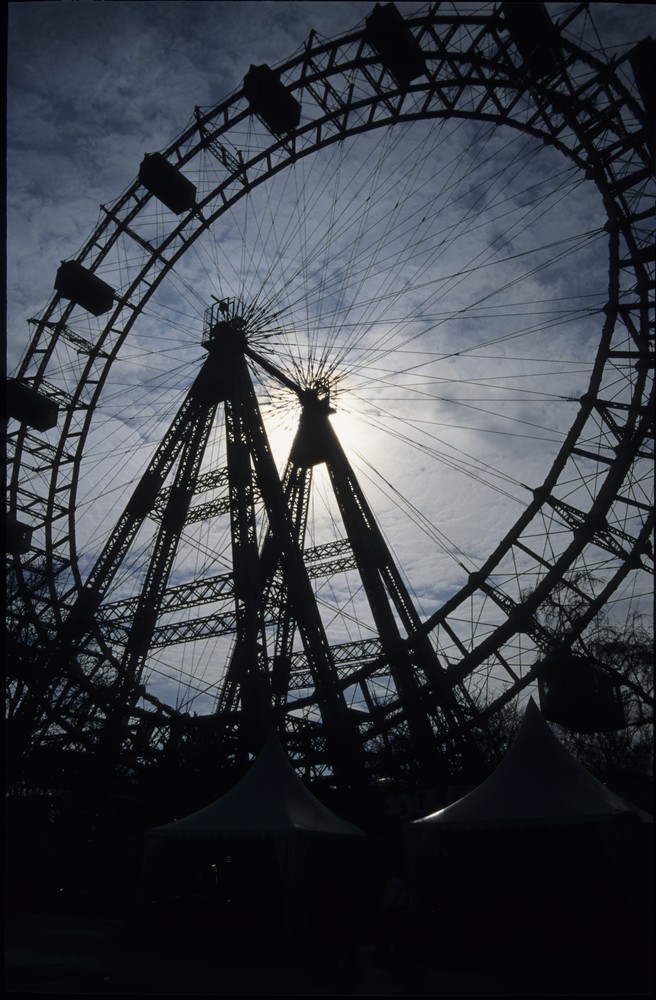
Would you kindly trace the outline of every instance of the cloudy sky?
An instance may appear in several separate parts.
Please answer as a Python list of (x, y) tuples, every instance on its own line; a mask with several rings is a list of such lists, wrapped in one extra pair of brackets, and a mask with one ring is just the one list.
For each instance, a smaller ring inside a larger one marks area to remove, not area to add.
[[(259, 303), (265, 325), (280, 316), (279, 338), (270, 340), (271, 358), (301, 379), (331, 372), (337, 414), (332, 420), (424, 613), (441, 604), (483, 560), (520, 512), (532, 487), (541, 482), (585, 390), (605, 292), (603, 221), (596, 192), (559, 159), (521, 137), (480, 127), (428, 128), (421, 125), (386, 136), (365, 137), (346, 151), (340, 145), (280, 176), (216, 228), (145, 314), (90, 438), (79, 499), (78, 536), (81, 557), (90, 566), (204, 356), (199, 346), (204, 308), (215, 294)], [(279, 64), (301, 50), (312, 29), (326, 40), (362, 24), (373, 4), (347, 2), (82, 2), (9, 4), (7, 161), (8, 179), (8, 370), (16, 368), (30, 337), (27, 319), (44, 311), (60, 260), (73, 257), (100, 220), (99, 205), (112, 203), (135, 179), (143, 154), (166, 148), (188, 123), (196, 106), (206, 110), (239, 88), (250, 64)], [(590, 47), (618, 54), (656, 28), (656, 12), (651, 4), (594, 4), (594, 17), (576, 23)], [(177, 563), (175, 581), (229, 568), (228, 534), (203, 535), (199, 526)], [(298, 406), (274, 387), (263, 385), (263, 403), (280, 465), (298, 419)], [(314, 545), (339, 535), (328, 489), (318, 475)], [(360, 594), (332, 593), (326, 583), (322, 595), (328, 620), (337, 604), (346, 602), (354, 625), (361, 616)], [(135, 545), (134, 561), (117, 584), (117, 597), (129, 596), (148, 538)], [(548, 4), (554, 17), (572, 8), (570, 4)], [(423, 4), (401, 3), (404, 13), (422, 9)], [(219, 463), (220, 439), (207, 464)]]
[[(373, 5), (365, 2), (238, 2), (71, 2), (56, 2), (8, 3), (7, 87), (9, 370), (13, 368), (25, 342), (24, 320), (42, 308), (52, 291), (52, 274), (60, 259), (71, 256), (96, 225), (99, 204), (113, 200), (134, 178), (144, 152), (164, 148), (187, 122), (195, 106), (210, 107), (239, 87), (251, 63), (278, 63), (299, 51), (312, 29), (327, 39), (362, 23)], [(599, 4), (595, 4), (595, 20), (606, 52), (615, 52), (656, 30), (656, 14), (652, 4)], [(407, 12), (422, 9), (423, 4), (403, 3), (399, 7)], [(554, 14), (573, 5), (549, 4)], [(461, 8), (479, 8), (487, 5), (461, 4)]]

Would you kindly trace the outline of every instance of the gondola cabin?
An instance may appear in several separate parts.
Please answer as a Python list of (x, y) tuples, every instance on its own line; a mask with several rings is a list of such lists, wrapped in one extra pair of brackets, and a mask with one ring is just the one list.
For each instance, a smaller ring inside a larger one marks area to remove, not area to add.
[(6, 520), (6, 550), (8, 554), (23, 554), (28, 552), (31, 547), (33, 527), (19, 521), (11, 515), (7, 515)]
[(574, 654), (570, 651), (562, 651), (547, 658), (538, 667), (538, 684), (540, 707), (544, 718), (558, 725), (583, 733), (616, 731), (627, 726), (619, 683), (589, 658)]
[(139, 170), (139, 181), (161, 202), (174, 214), (179, 215), (192, 209), (196, 202), (196, 186), (160, 153), (145, 154)]
[(396, 7), (392, 2), (384, 5), (378, 4), (367, 18), (364, 36), (369, 45), (377, 52), (383, 64), (401, 86), (408, 86), (413, 80), (426, 73), (426, 65), (423, 53), (419, 44)]
[(109, 285), (77, 261), (62, 262), (57, 272), (55, 284), (55, 289), (62, 297), (75, 303), (96, 317), (107, 312), (112, 308), (115, 297), (115, 292)]
[(18, 379), (11, 378), (6, 381), (6, 410), (8, 418), (16, 420), (36, 430), (43, 432), (56, 426), (58, 418), (58, 406), (55, 401), (43, 395), (33, 388)]
[(258, 66), (252, 65), (244, 80), (244, 93), (249, 103), (251, 112), (257, 115), (276, 136), (291, 133), (298, 125), (300, 121), (301, 105), (285, 87), (278, 76), (267, 64)]
[(628, 56), (636, 84), (642, 100), (645, 110), (650, 118), (656, 115), (656, 79), (654, 73), (654, 69), (656, 65), (656, 41), (649, 36), (634, 46)]
[(656, 64), (656, 41), (649, 36), (637, 44), (631, 51), (628, 57), (638, 91), (646, 113), (647, 143), (653, 166), (656, 159), (656, 78), (654, 68)]
[(502, 3), (501, 9), (506, 29), (522, 58), (524, 68), (532, 77), (541, 78), (553, 75), (560, 70), (562, 63), (562, 53), (557, 32), (543, 3)]

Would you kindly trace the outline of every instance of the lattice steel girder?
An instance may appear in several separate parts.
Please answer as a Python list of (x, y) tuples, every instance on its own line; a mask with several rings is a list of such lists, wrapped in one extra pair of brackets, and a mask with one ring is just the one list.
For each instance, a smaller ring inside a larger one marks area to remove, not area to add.
[[(169, 588), (163, 593), (160, 614), (234, 599), (233, 574), (221, 574), (195, 580)], [(357, 568), (350, 549), (350, 545), (345, 539), (341, 541), (303, 550), (310, 579), (330, 576)], [(98, 609), (95, 616), (99, 622), (117, 626), (135, 612), (137, 597), (128, 599), (103, 603)], [(174, 641), (189, 641), (182, 633), (189, 629), (189, 639), (199, 637), (191, 633), (197, 623), (203, 623), (197, 634), (207, 637), (227, 634), (233, 629), (227, 626), (228, 615), (215, 631), (211, 630), (212, 615), (204, 619), (197, 618), (186, 626), (182, 623), (171, 624), (171, 629), (180, 629), (180, 637)], [(281, 592), (274, 583), (272, 591), (273, 596), (267, 608), (267, 621), (270, 625), (280, 620)], [(333, 553), (345, 553), (344, 558), (326, 558)]]
[[(226, 671), (225, 691), (238, 685), (242, 710), (242, 723), (239, 734), (240, 751), (243, 755), (261, 747), (271, 726), (271, 694), (266, 662), (266, 635), (262, 601), (263, 584), (256, 528), (254, 478), (249, 435), (250, 413), (250, 377), (242, 355), (235, 344), (226, 359), (225, 347), (222, 352), (222, 362), (230, 367), (230, 383), (225, 402), (225, 417), (236, 622), (236, 633), (234, 649)], [(221, 345), (216, 344), (217, 355)]]
[[(592, 103), (597, 102), (604, 107), (597, 108), (593, 106), (586, 110), (580, 121), (570, 120), (572, 135), (567, 134), (566, 122), (561, 117), (553, 128), (540, 118), (541, 108), (536, 116), (532, 117), (529, 107), (533, 98), (528, 92), (520, 98), (519, 91), (512, 97), (504, 92), (505, 80), (504, 73), (499, 71), (511, 59), (507, 54), (507, 46), (499, 48), (498, 14), (495, 10), (492, 16), (481, 19), (480, 24), (486, 24), (489, 41), (482, 30), (478, 33), (478, 51), (472, 53), (472, 63), (468, 70), (466, 59), (461, 58), (458, 63), (463, 68), (464, 76), (473, 72), (475, 63), (483, 66), (483, 71), (487, 79), (498, 82), (492, 86), (488, 83), (485, 88), (489, 99), (488, 105), (478, 104), (481, 115), (493, 115), (495, 105), (499, 113), (520, 101), (525, 102), (527, 107), (524, 117), (524, 123), (530, 131), (533, 123), (543, 123), (543, 137), (554, 137), (557, 146), (562, 136), (562, 144), (558, 147), (567, 151), (570, 142), (574, 160), (581, 165), (585, 165), (590, 133), (597, 126), (604, 109), (609, 110), (611, 118), (620, 119), (624, 115), (628, 119), (636, 116), (633, 104), (622, 92), (622, 87), (611, 89), (610, 85), (602, 75), (601, 68), (594, 72), (594, 66), (602, 67), (600, 63), (589, 57), (581, 75), (592, 82), (590, 89)], [(620, 196), (617, 203), (618, 211), (628, 213), (628, 198), (639, 200), (643, 196), (639, 171), (627, 169), (625, 173), (625, 162), (614, 157), (617, 151), (617, 130), (607, 141), (603, 136), (602, 127), (598, 162), (604, 166), (599, 172), (599, 177), (603, 174), (605, 190)], [(108, 223), (106, 227), (97, 231), (84, 249), (82, 256), (88, 255), (93, 257), (92, 265), (94, 269), (100, 264), (111, 248), (112, 244), (127, 230), (123, 222), (128, 223), (128, 215), (134, 218), (147, 200), (142, 192), (133, 186), (126, 196), (118, 202), (113, 211), (114, 218), (119, 218), (125, 209), (125, 218), (121, 218), (119, 223)], [(139, 276), (125, 293), (109, 328), (103, 334), (106, 338), (106, 342), (118, 348), (119, 337), (128, 334), (132, 322), (126, 302), (133, 299), (138, 303), (140, 294), (147, 300), (148, 296), (140, 282), (149, 289), (156, 287), (159, 280), (156, 263), (152, 261), (140, 271)], [(349, 58), (353, 60), (353, 54), (347, 55), (347, 48), (358, 47), (357, 55), (351, 65), (355, 68), (362, 55), (362, 50), (358, 42), (359, 34), (355, 33), (348, 38), (340, 40), (339, 45), (328, 43), (321, 51), (311, 44), (310, 49), (314, 61), (319, 67), (322, 51), (326, 56), (326, 63), (320, 70), (327, 74), (341, 62), (346, 68)], [(215, 135), (221, 135), (224, 145), (226, 140), (223, 134), (228, 128), (244, 119), (247, 113), (244, 109), (241, 93), (232, 97), (217, 109), (212, 109), (202, 120), (208, 122), (214, 118), (221, 124)], [(324, 108), (322, 123), (315, 123), (299, 134), (289, 146), (289, 162), (298, 155), (310, 148), (309, 144), (319, 135), (320, 131), (327, 123), (339, 121), (342, 128), (347, 132), (347, 115), (338, 118), (334, 112), (331, 120), (328, 109)], [(180, 162), (191, 158), (216, 139), (207, 139), (207, 129), (202, 138), (203, 146), (198, 144), (196, 132), (192, 140), (191, 132), (174, 142), (167, 154), (175, 155)], [(75, 506), (75, 489), (58, 473), (59, 479), (53, 478), (53, 495), (60, 498), (62, 492), (71, 489), (71, 502), (66, 504), (72, 520)], [(443, 20), (435, 14), (435, 7), (428, 16), (413, 18), (410, 22), (421, 32), (427, 30), (428, 18), (434, 23), (438, 22), (453, 26), (454, 18), (445, 17)], [(195, 231), (188, 236), (182, 235), (184, 223), (180, 224), (167, 242), (167, 246), (175, 250), (175, 240), (179, 238), (181, 252), (191, 243)], [(452, 104), (453, 110), (465, 114), (467, 110), (462, 100), (465, 93), (458, 85), (463, 77), (463, 72), (454, 73), (452, 78), (456, 81), (455, 90), (459, 91)], [(468, 27), (460, 27), (457, 38), (460, 56), (466, 55), (472, 40)], [(245, 179), (244, 168), (239, 159), (240, 151), (236, 150), (238, 155), (236, 163), (225, 160), (226, 169), (234, 171), (233, 183), (237, 178), (242, 185)], [(204, 216), (201, 209), (194, 223), (199, 231), (205, 222), (210, 223), (211, 203), (209, 196), (203, 207), (208, 211)], [(39, 351), (45, 359), (46, 351), (41, 342), (35, 344), (31, 357), (31, 363), (36, 364)], [(294, 57), (286, 66), (292, 76), (301, 64), (298, 57)], [(440, 95), (433, 94), (424, 106), (425, 111), (431, 107), (430, 101), (435, 98), (433, 109), (440, 110)], [(268, 164), (274, 161), (270, 158), (263, 158), (256, 164), (253, 173), (257, 174), (258, 164), (265, 171)], [(63, 547), (71, 539), (71, 552), (73, 550), (74, 529), (72, 525), (68, 537), (59, 543)], [(573, 91), (569, 81), (566, 78), (563, 82), (562, 93), (564, 97)], [(69, 421), (62, 439), (70, 442), (73, 438), (69, 432), (71, 425)], [(91, 396), (78, 397), (86, 403), (97, 399), (95, 388)], [(636, 260), (632, 256), (634, 248), (628, 244), (629, 256), (622, 259), (632, 261), (632, 267)], [(456, 37), (454, 28), (447, 28), (450, 32), (448, 44)], [(49, 543), (46, 547), (49, 557), (56, 547)], [(293, 85), (302, 90), (304, 80), (297, 80)], [(125, 330), (118, 330), (121, 318), (125, 319)], [(54, 463), (61, 462), (62, 452), (60, 448)], [(282, 163), (282, 158), (285, 154), (280, 146), (278, 163)], [(437, 81), (434, 77), (431, 83), (434, 92), (437, 88)], [(95, 353), (96, 360), (100, 355), (101, 348), (99, 344)], [(597, 170), (597, 163), (591, 161), (593, 173)], [(349, 106), (356, 107), (350, 95), (348, 101)], [(634, 152), (637, 148), (632, 139), (630, 147)], [(38, 371), (40, 378), (45, 370), (45, 366)], [(496, 47), (490, 43), (493, 38), (497, 38)], [(42, 325), (41, 334), (48, 321), (47, 317)], [(599, 456), (589, 453), (598, 461), (603, 461)], [(464, 19), (459, 18), (459, 24), (464, 26)], [(197, 133), (201, 133), (200, 118)], [(149, 265), (153, 267), (155, 271), (148, 272)], [(495, 103), (497, 88), (500, 95)], [(494, 553), (497, 557), (502, 547)], [(571, 67), (572, 77), (576, 68)], [(641, 290), (650, 286), (640, 285)], [(491, 566), (493, 562), (492, 558), (487, 565)], [(229, 202), (227, 195), (223, 203)], [(306, 141), (306, 149), (301, 145)], [(57, 304), (52, 309), (61, 308)], [(569, 46), (573, 53), (575, 47)], [(627, 108), (630, 114), (624, 114)], [(612, 71), (612, 64), (607, 68)], [(438, 31), (437, 38), (442, 37)], [(443, 101), (441, 108), (446, 106)], [(554, 89), (554, 94), (560, 93)]]
[[(327, 115), (332, 117), (336, 110), (342, 111), (345, 119), (348, 109), (348, 101), (345, 101), (332, 85), (325, 70), (321, 67), (312, 52), (312, 45), (315, 34), (312, 30), (306, 44), (306, 58), (303, 64), (300, 75), (300, 82), (312, 95), (314, 99)], [(341, 122), (342, 130), (346, 122)], [(336, 127), (340, 127), (339, 120)]]
[(334, 756), (336, 774), (348, 783), (365, 781), (361, 747), (348, 715), (342, 694), (337, 686), (332, 657), (287, 505), (266, 436), (257, 400), (248, 373), (245, 358), (242, 358), (245, 411), (247, 416), (249, 442), (254, 469), (273, 533), (280, 547), (282, 571), (297, 624), (314, 678), (327, 738)]
[[(98, 357), (106, 360), (108, 356), (107, 352), (98, 350), (92, 342), (61, 322), (51, 322), (49, 321), (43, 324), (48, 328), (58, 333), (62, 338), (70, 343), (75, 347), (79, 354)], [(31, 325), (38, 325), (40, 321), (35, 318), (31, 318), (26, 321)]]
[[(182, 459), (170, 497), (167, 515), (163, 518), (154, 554), (127, 639), (121, 673), (112, 687), (111, 709), (106, 713), (107, 735), (111, 741), (120, 740), (120, 720), (128, 705), (140, 695), (139, 685), (149, 639), (156, 622), (158, 603), (165, 587), (182, 524), (179, 508), (193, 493), (193, 481), (197, 473), (217, 402), (206, 392), (210, 379), (205, 365), (197, 378), (166, 439), (171, 448), (169, 453), (161, 446), (134, 494), (118, 525), (91, 573), (86, 589), (78, 599), (59, 632), (47, 665), (32, 687), (31, 699), (44, 697), (60, 672), (60, 660), (65, 665), (65, 674), (69, 673), (77, 653), (88, 640), (91, 617), (103, 591), (118, 568), (123, 554), (147, 514), (144, 494), (161, 484), (162, 467), (170, 468), (180, 452)], [(88, 687), (89, 707), (102, 695), (97, 684)], [(83, 672), (73, 671), (77, 683), (86, 682)], [(49, 699), (62, 710), (61, 698)], [(143, 490), (144, 482), (148, 483), (148, 491)]]
[[(275, 645), (271, 662), (271, 684), (275, 707), (278, 711), (288, 700), (292, 653), (297, 624), (292, 603), (289, 599), (289, 591), (280, 561), (281, 554), (274, 535), (271, 531), (267, 536), (263, 549), (263, 564), (265, 575), (263, 594), (268, 616), (277, 616), (277, 626), (275, 634)], [(300, 468), (289, 460), (283, 479), (283, 492), (298, 550), (303, 550), (306, 532), (312, 473), (312, 468)], [(307, 555), (304, 551), (304, 558), (308, 572), (308, 579), (313, 575), (307, 565)]]
[(154, 631), (189, 506), (207, 443), (214, 420), (218, 399), (206, 396), (203, 384), (203, 398), (195, 423), (191, 425), (182, 449), (173, 485), (170, 489), (146, 574), (129, 632), (122, 663), (122, 686), (127, 694), (140, 682), (151, 639)]
[(218, 516), (226, 514), (230, 512), (230, 499), (227, 497), (223, 498), (218, 498), (212, 501), (190, 507), (184, 522), (188, 525), (202, 521), (210, 520)]
[[(538, 621), (534, 614), (529, 613), (522, 605), (498, 589), (482, 581), (481, 590), (491, 598), (509, 617), (517, 630), (529, 635), (539, 649), (546, 651), (552, 647), (554, 642), (554, 635)], [(517, 680), (517, 675), (513, 674), (514, 679)]]
[[(25, 434), (25, 439), (30, 445), (30, 452), (38, 458), (45, 461), (48, 465), (54, 461), (57, 455), (57, 449), (48, 442), (39, 437), (33, 433), (29, 432)], [(67, 465), (74, 462), (75, 456), (69, 452), (65, 452), (57, 457), (61, 463)]]
[[(370, 509), (329, 422), (330, 409), (327, 399), (316, 393), (305, 393), (302, 397), (303, 407), (298, 430), (291, 449), (291, 462), (299, 467), (289, 469), (285, 479), (287, 485), (286, 500), (292, 511), (307, 493), (306, 481), (313, 466), (325, 462), (340, 509), (348, 538), (370, 605), (385, 654), (406, 704), (421, 759), (427, 761), (434, 755), (434, 736), (421, 700), (418, 671), (398, 656), (400, 634), (390, 601), (407, 629), (415, 628), (419, 620)], [(291, 667), (291, 650), (293, 605), (287, 616), (283, 615), (283, 643), (278, 648), (280, 671), (279, 696), (283, 701)], [(427, 639), (415, 656), (433, 682), (439, 681), (440, 666)], [(445, 712), (455, 707), (445, 688), (434, 693), (433, 698), (443, 702)], [(304, 516), (296, 515), (293, 519), (298, 537), (304, 530)], [(305, 500), (300, 506), (303, 511), (308, 504)]]
[[(237, 112), (236, 118), (232, 118), (228, 112), (228, 105), (226, 103), (222, 126), (220, 132), (224, 131), (229, 125), (233, 124), (242, 117), (243, 113), (241, 112)], [(334, 50), (329, 47), (331, 46), (326, 46), (325, 51), (329, 54), (329, 58), (331, 61), (331, 66), (335, 66), (335, 57)], [(483, 24), (487, 23), (489, 25), (494, 22), (494, 18), (482, 18), (478, 23)], [(126, 196), (124, 200), (126, 204), (131, 203), (133, 197), (131, 191), (129, 196)], [(412, 21), (413, 24), (422, 25), (423, 21), (421, 19)], [(210, 115), (205, 115), (202, 121), (209, 121)], [(132, 205), (132, 209), (135, 213), (138, 206)], [(449, 19), (445, 17), (444, 22), (448, 23)], [(354, 35), (351, 40), (354, 40), (358, 35)], [(472, 44), (468, 38), (468, 45)], [(139, 207), (141, 203), (139, 199), (138, 203)], [(431, 13), (431, 18), (435, 15)], [(490, 66), (490, 72), (493, 70)], [(177, 156), (181, 156), (179, 152)], [(182, 158), (184, 161), (185, 157)]]
[[(378, 638), (331, 645), (331, 650), (335, 663), (336, 669), (341, 679), (348, 681), (352, 668), (356, 666), (361, 667), (366, 670), (371, 668), (375, 661), (382, 663), (383, 659), (381, 642)], [(297, 651), (292, 654), (292, 676), (296, 681), (294, 687), (310, 687), (314, 681), (309, 670), (306, 653)], [(383, 669), (389, 672), (389, 668), (385, 665)]]
[[(43, 517), (49, 501), (47, 497), (39, 495), (28, 489), (22, 488), (20, 491), (20, 496), (23, 501), (22, 510), (25, 515), (37, 517)], [(57, 518), (65, 516), (68, 512), (68, 508), (63, 504), (56, 500), (52, 505), (53, 516)]]
[[(638, 539), (633, 537), (623, 530), (608, 524), (607, 520), (599, 515), (584, 512), (554, 497), (549, 497), (547, 502), (560, 516), (566, 524), (575, 531), (584, 531), (590, 535), (594, 544), (615, 555), (622, 559), (630, 559), (632, 553), (638, 552)], [(653, 572), (653, 567), (648, 567), (643, 564), (643, 568)], [(621, 542), (627, 543), (623, 547)]]
[(212, 367), (210, 358), (199, 372), (171, 425), (141, 478), (86, 581), (76, 607), (69, 617), (65, 631), (76, 631), (78, 616), (85, 622), (90, 612), (94, 612), (108, 588), (139, 529), (155, 503), (165, 480), (180, 455), (190, 429), (198, 419), (203, 407), (198, 398), (212, 383), (211, 373)]
[[(223, 602), (233, 597), (233, 581), (232, 574), (222, 574), (198, 579), (167, 589), (163, 594), (160, 610), (161, 614), (171, 611), (217, 602)], [(137, 597), (120, 601), (106, 602), (98, 609), (97, 615), (98, 621), (118, 622), (133, 615), (138, 600)]]
[[(419, 627), (420, 620), (375, 519), (326, 414), (323, 418), (322, 434), (325, 441), (328, 469), (347, 533), (369, 601), (381, 642), (398, 690), (408, 709), (408, 720), (421, 755), (427, 762), (434, 757), (434, 731), (427, 718), (425, 700), (426, 688), (432, 688), (431, 700), (433, 707), (438, 706), (447, 719), (460, 711), (451, 691), (445, 683), (443, 670), (427, 637), (416, 643), (412, 662), (400, 654), (401, 636), (392, 610), (392, 606), (409, 635), (415, 633)], [(427, 685), (421, 684), (417, 667), (422, 669), (428, 681)]]
[[(343, 558), (311, 564), (306, 558), (309, 579), (326, 578), (358, 569), (354, 555)], [(285, 589), (278, 574), (268, 587), (267, 610), (268, 617), (272, 621), (280, 621), (280, 614), (285, 602)], [(308, 556), (312, 550), (305, 550), (304, 555)]]
[(306, 562), (311, 563), (317, 562), (323, 559), (332, 559), (336, 557), (351, 555), (352, 551), (350, 543), (347, 539), (340, 539), (314, 547), (305, 549)]
[[(214, 489), (221, 489), (226, 487), (228, 483), (228, 471), (225, 467), (221, 469), (211, 470), (201, 475), (199, 475), (195, 490), (195, 496)], [(160, 492), (152, 508), (151, 516), (157, 517), (161, 517), (168, 498), (169, 488), (164, 488)], [(222, 508), (221, 513), (227, 512), (229, 509), (227, 498)], [(200, 508), (191, 508), (190, 515), (196, 510)]]

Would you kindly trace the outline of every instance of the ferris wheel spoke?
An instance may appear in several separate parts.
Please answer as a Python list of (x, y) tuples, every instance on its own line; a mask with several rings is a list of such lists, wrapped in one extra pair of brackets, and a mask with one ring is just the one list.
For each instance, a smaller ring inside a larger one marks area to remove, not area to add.
[[(420, 58), (404, 85), (368, 27), (327, 43), (312, 43), (284, 65), (279, 86), (302, 107), (301, 118), (273, 124), (242, 89), (212, 109), (200, 110), (155, 165), (185, 196), (177, 212), (143, 168), (129, 190), (107, 207), (40, 319), (15, 379), (42, 420), (40, 430), (18, 417), (9, 434), (11, 514), (23, 539), (14, 555), (18, 586), (41, 644), (78, 636), (79, 662), (66, 665), (49, 719), (88, 714), (89, 742), (125, 710), (134, 723), (115, 734), (123, 753), (151, 762), (194, 729), (188, 711), (207, 713), (232, 757), (250, 752), (273, 717), (315, 776), (337, 774), (347, 782), (384, 773), (396, 745), (414, 744), (425, 761), (434, 747), (459, 759), (487, 718), (529, 690), (550, 641), (541, 609), (564, 580), (593, 570), (601, 580), (568, 641), (574, 645), (616, 587), (636, 594), (635, 575), (654, 568), (648, 542), (651, 505), (649, 414), (653, 389), (653, 210), (648, 127), (639, 91), (626, 70), (573, 40), (577, 16), (560, 18), (550, 50), (527, 56), (516, 24), (504, 8), (473, 14), (422, 12), (407, 21)], [(203, 362), (208, 307), (227, 327), (216, 367)], [(46, 586), (31, 594), (29, 576), (42, 559)], [(59, 737), (41, 712), (37, 742)], [(108, 288), (107, 301), (86, 309), (85, 293)], [(318, 399), (336, 413), (310, 418)], [(230, 384), (234, 350), (240, 375)]]

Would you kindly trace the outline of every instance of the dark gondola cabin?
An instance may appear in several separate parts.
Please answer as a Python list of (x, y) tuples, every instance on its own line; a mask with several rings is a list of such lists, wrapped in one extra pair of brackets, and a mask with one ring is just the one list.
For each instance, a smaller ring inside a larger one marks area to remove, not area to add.
[(532, 77), (541, 78), (553, 75), (558, 72), (562, 64), (562, 54), (557, 32), (543, 3), (502, 3), (501, 10), (506, 28), (523, 61), (523, 67)]
[(244, 93), (249, 103), (251, 112), (257, 115), (275, 135), (283, 135), (292, 132), (298, 125), (300, 121), (301, 105), (281, 82), (278, 75), (267, 64), (257, 66), (252, 65), (244, 80)]
[(82, 307), (93, 315), (98, 316), (109, 311), (112, 307), (115, 296), (114, 290), (105, 282), (78, 262), (74, 261), (62, 262), (57, 272), (55, 284), (55, 290), (63, 297)]
[(650, 37), (642, 39), (630, 52), (628, 58), (646, 115), (646, 140), (651, 158), (653, 169), (656, 158), (656, 78), (653, 70), (656, 65), (656, 41)]
[(619, 683), (590, 659), (565, 651), (545, 660), (538, 668), (538, 682), (540, 705), (544, 718), (551, 722), (579, 732), (609, 732), (624, 728), (626, 721)]
[(174, 214), (179, 215), (192, 209), (196, 202), (196, 186), (160, 153), (145, 154), (139, 170), (139, 180), (146, 188)]
[(408, 86), (415, 79), (426, 73), (426, 65), (423, 53), (419, 44), (393, 2), (385, 5), (377, 4), (366, 20), (365, 37), (368, 43), (378, 54), (383, 64), (402, 87)]
[(11, 515), (7, 515), (6, 522), (6, 551), (10, 554), (23, 554), (30, 551), (33, 527), (19, 521)]
[(8, 419), (14, 419), (29, 426), (38, 431), (44, 432), (56, 426), (58, 418), (58, 406), (55, 401), (43, 395), (30, 386), (17, 379), (8, 379), (6, 383), (6, 410)]

